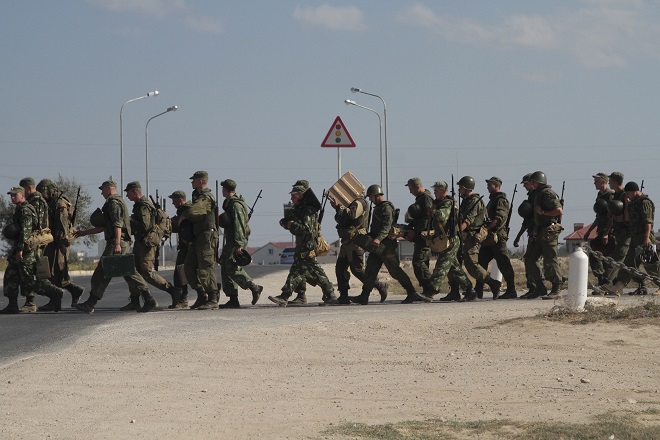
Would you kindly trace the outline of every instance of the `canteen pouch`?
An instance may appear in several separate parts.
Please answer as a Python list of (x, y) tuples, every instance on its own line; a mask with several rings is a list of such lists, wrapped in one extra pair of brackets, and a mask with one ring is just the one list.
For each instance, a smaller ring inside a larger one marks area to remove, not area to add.
[(35, 275), (37, 280), (46, 280), (51, 277), (51, 273), (50, 269), (49, 260), (47, 256), (42, 256), (37, 258), (36, 262), (36, 266)]
[(485, 238), (481, 243), (482, 245), (487, 246), (491, 246), (496, 244), (499, 242), (499, 238), (496, 232), (494, 231), (488, 231), (486, 236)]
[(27, 248), (30, 250), (38, 249), (43, 247), (53, 242), (54, 238), (49, 228), (45, 228), (41, 230), (34, 231), (31, 235), (26, 241)]
[(440, 235), (434, 230), (425, 231), (427, 230), (421, 232), (421, 235), (425, 242), (428, 247), (434, 252), (442, 252), (449, 248), (450, 242), (449, 238), (446, 234)]
[(552, 241), (557, 240), (562, 230), (564, 229), (560, 223), (554, 223), (550, 225), (549, 225), (544, 232), (543, 236), (546, 241)]
[(479, 229), (475, 234), (474, 236), (475, 240), (479, 243), (482, 243), (486, 238), (488, 234), (488, 231), (486, 227), (482, 225)]

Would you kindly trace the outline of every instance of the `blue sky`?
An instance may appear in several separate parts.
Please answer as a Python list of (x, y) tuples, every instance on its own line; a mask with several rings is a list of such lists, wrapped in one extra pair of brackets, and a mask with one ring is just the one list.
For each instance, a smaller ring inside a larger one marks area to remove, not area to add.
[[(383, 105), (377, 98), (349, 92), (352, 86), (382, 96), (387, 104), (389, 198), (403, 210), (414, 200), (403, 185), (409, 177), (420, 176), (428, 188), (436, 180), (472, 175), (478, 180), (478, 192), (486, 193), (484, 178), (501, 176), (507, 194), (526, 172), (544, 170), (557, 190), (566, 180), (566, 225), (592, 221), (594, 196), (593, 173), (623, 171), (627, 180), (645, 181), (645, 191), (653, 198), (658, 192), (660, 77), (660, 5), (642, 0), (526, 1), (374, 1), (318, 2), (314, 1), (76, 0), (54, 2), (28, 0), (4, 3), (0, 17), (1, 58), (0, 83), (4, 104), (0, 110), (0, 185), (8, 189), (24, 177), (76, 177), (102, 203), (98, 184), (110, 176), (120, 181), (119, 114), (122, 103), (156, 89), (161, 94), (125, 105), (124, 112), (124, 181), (145, 180), (145, 122), (175, 104), (180, 110), (153, 119), (149, 125), (149, 172), (151, 193), (168, 194), (177, 188), (190, 192), (189, 176), (197, 169), (209, 170), (211, 181), (233, 178), (250, 205), (261, 188), (265, 191), (252, 220), (252, 247), (291, 238), (277, 223), (293, 181), (308, 178), (318, 195), (337, 180), (337, 150), (319, 147), (335, 117), (340, 115), (358, 147), (341, 151), (341, 172), (350, 170), (366, 185), (380, 182), (378, 118), (371, 112), (342, 103), (346, 98), (382, 113)], [(324, 235), (336, 239), (332, 217), (325, 217)], [(511, 228), (516, 232), (521, 222), (514, 215)], [(523, 199), (519, 191), (515, 206)]]

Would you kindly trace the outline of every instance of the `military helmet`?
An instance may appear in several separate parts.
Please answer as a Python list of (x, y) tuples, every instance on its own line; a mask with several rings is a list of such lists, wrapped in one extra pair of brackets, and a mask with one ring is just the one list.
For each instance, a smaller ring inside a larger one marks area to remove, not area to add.
[(527, 200), (524, 200), (520, 205), (518, 208), (518, 213), (521, 217), (526, 218), (530, 217), (533, 213), (533, 207), (531, 202)]
[(101, 227), (105, 226), (106, 220), (105, 222), (105, 217), (101, 209), (97, 208), (91, 215), (90, 218), (90, 222), (92, 226), (97, 227)]
[(249, 265), (252, 261), (251, 255), (245, 250), (244, 250), (239, 254), (234, 254), (234, 258), (236, 262), (239, 266), (245, 266)]
[(609, 201), (607, 205), (607, 208), (609, 212), (613, 215), (621, 215), (624, 211), (624, 202), (618, 199), (614, 199), (610, 201)]
[(457, 185), (465, 188), (469, 190), (474, 190), (475, 186), (475, 181), (473, 177), (469, 176), (464, 176), (458, 181)]
[(642, 262), (645, 264), (657, 264), (660, 260), (656, 251), (653, 246), (648, 246), (650, 247), (644, 247), (644, 249), (641, 256)]
[(366, 193), (367, 197), (368, 197), (372, 195), (379, 195), (384, 194), (381, 187), (377, 184), (372, 184), (374, 185), (369, 186)]
[(20, 227), (15, 223), (9, 223), (3, 228), (2, 233), (4, 237), (5, 238), (9, 240), (14, 240), (19, 238), (20, 232)]
[(594, 212), (598, 215), (603, 215), (607, 214), (608, 210), (608, 203), (605, 199), (601, 198), (598, 198), (594, 204), (593, 207)]
[(409, 217), (413, 219), (417, 219), (421, 217), (422, 215), (422, 210), (420, 205), (415, 203), (416, 204), (411, 204), (408, 208), (407, 213)]
[(530, 175), (529, 180), (531, 181), (535, 181), (541, 184), (546, 185), (547, 183), (547, 178), (545, 173), (541, 171), (536, 171)]
[(230, 226), (231, 222), (229, 216), (226, 212), (223, 212), (223, 213), (219, 215), (218, 220), (219, 226), (223, 228)]

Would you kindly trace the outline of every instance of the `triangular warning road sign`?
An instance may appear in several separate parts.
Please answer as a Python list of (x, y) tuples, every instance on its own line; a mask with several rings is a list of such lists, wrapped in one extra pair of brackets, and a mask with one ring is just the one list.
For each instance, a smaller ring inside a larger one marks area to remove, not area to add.
[(321, 146), (324, 147), (356, 147), (356, 145), (346, 128), (339, 116), (338, 115), (329, 130)]

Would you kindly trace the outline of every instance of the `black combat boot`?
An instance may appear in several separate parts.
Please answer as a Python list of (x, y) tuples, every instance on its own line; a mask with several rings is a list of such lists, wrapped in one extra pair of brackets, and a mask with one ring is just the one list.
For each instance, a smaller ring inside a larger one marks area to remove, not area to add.
[(380, 302), (383, 303), (386, 299), (388, 295), (388, 291), (389, 283), (385, 281), (377, 281), (375, 285), (376, 290), (377, 290), (380, 295)]
[(537, 282), (535, 290), (526, 298), (528, 299), (533, 299), (545, 296), (548, 294), (547, 289), (543, 281), (538, 281), (540, 282)]
[(165, 291), (170, 294), (172, 301), (171, 305), (167, 307), (169, 308), (173, 308), (176, 304), (178, 304), (180, 297), (182, 293), (182, 289), (173, 285), (168, 283), (166, 287)]
[(254, 305), (257, 303), (263, 290), (263, 286), (255, 284), (253, 284), (250, 288), (251, 293), (252, 291), (252, 300), (251, 304)]
[(4, 309), (0, 310), (0, 314), (16, 314), (20, 313), (20, 309), (18, 305), (18, 299), (16, 298), (9, 298), (9, 302), (7, 306)]
[(449, 302), (454, 301), (459, 302), (461, 301), (461, 297), (459, 287), (458, 285), (454, 284), (450, 285), (450, 290), (449, 294), (439, 299), (439, 301), (444, 302)]
[(501, 281), (499, 281), (490, 277), (488, 277), (486, 281), (486, 282), (490, 288), (493, 295), (493, 300), (497, 300), (499, 297), (501, 286), (502, 285)]
[(477, 292), (474, 288), (470, 287), (464, 292), (463, 301), (468, 302), (475, 301), (477, 298)]
[(477, 282), (474, 287), (474, 289), (476, 293), (476, 298), (478, 299), (482, 299), (483, 297), (483, 288), (484, 284), (482, 283)]
[(227, 302), (218, 306), (219, 309), (238, 309), (241, 307), (238, 298), (238, 296), (231, 296)]
[(128, 304), (124, 306), (119, 309), (121, 311), (136, 311), (140, 309), (140, 303), (139, 296), (131, 296)]
[(46, 288), (45, 294), (50, 300), (47, 304), (38, 308), (38, 311), (43, 312), (47, 312), (51, 311), (54, 312), (58, 312), (61, 310), (61, 306), (64, 290), (59, 288), (55, 286), (50, 286)]
[(156, 300), (155, 299), (149, 292), (143, 292), (142, 295), (144, 302), (143, 306), (138, 309), (137, 312), (142, 313), (151, 312), (149, 311), (155, 310), (158, 305)]
[(513, 283), (509, 284), (508, 282), (507, 284), (507, 288), (504, 294), (498, 298), (503, 299), (512, 299), (517, 298), (517, 293)]
[[(93, 314), (95, 309), (95, 306), (97, 302), (97, 300), (91, 297), (89, 297), (86, 302), (80, 303), (76, 303), (74, 306), (75, 309), (82, 311), (88, 314)], [(139, 297), (138, 299), (138, 307), (139, 305)]]
[(346, 305), (351, 303), (347, 290), (339, 293), (339, 297), (337, 299), (337, 303), (339, 304)]
[(191, 309), (197, 309), (208, 301), (208, 296), (205, 292), (201, 291), (197, 291), (197, 298), (196, 300), (190, 308)]
[(350, 296), (349, 298), (350, 302), (362, 305), (367, 305), (368, 303), (369, 297), (369, 293), (363, 291), (360, 295), (356, 296)]
[(69, 292), (70, 292), (71, 296), (71, 307), (75, 307), (73, 306), (78, 302), (84, 291), (84, 288), (78, 285), (72, 284), (74, 283), (70, 283), (63, 287), (63, 288)]

